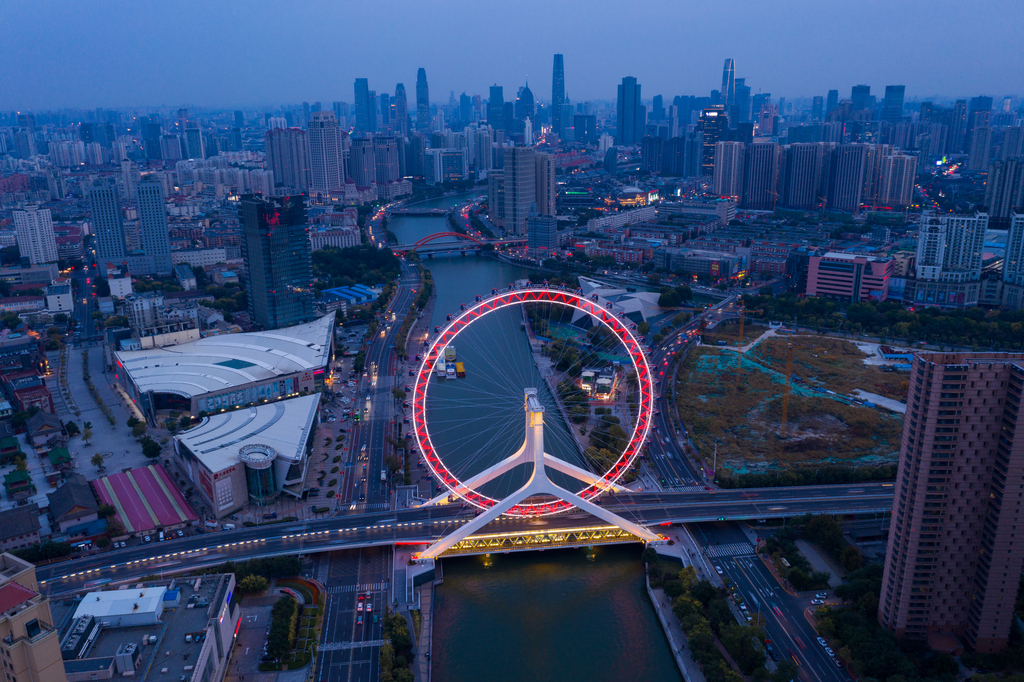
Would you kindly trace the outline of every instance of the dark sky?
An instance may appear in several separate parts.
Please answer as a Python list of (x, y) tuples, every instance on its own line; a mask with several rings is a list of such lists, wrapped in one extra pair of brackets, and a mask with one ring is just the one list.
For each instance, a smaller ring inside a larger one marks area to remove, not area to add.
[(352, 102), (354, 78), (367, 77), (374, 90), (393, 93), (396, 82), (404, 82), (412, 99), (417, 67), (426, 67), (433, 102), (447, 102), (449, 92), (486, 95), (488, 85), (498, 83), (511, 93), (528, 79), (537, 99), (550, 100), (552, 53), (565, 53), (566, 89), (571, 100), (614, 99), (621, 76), (635, 75), (645, 96), (707, 93), (720, 85), (724, 57), (736, 59), (736, 74), (758, 91), (791, 98), (824, 94), (832, 87), (848, 98), (852, 84), (867, 83), (880, 98), (886, 84), (906, 84), (907, 97), (991, 95), (996, 98), (1023, 93), (1024, 0), (603, 0), (518, 0), (510, 4), (473, 0), (203, 0), (0, 0), (0, 42), (4, 65), (0, 79), (0, 105), (5, 111), (65, 107), (175, 106), (184, 104), (221, 107), (341, 100)]

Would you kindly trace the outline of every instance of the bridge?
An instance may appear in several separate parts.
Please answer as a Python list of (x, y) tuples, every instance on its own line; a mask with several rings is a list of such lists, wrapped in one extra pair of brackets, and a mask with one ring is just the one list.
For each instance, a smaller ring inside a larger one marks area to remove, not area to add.
[[(39, 566), (36, 572), (43, 592), (54, 595), (75, 591), (107, 581), (117, 582), (172, 571), (201, 568), (249, 558), (305, 554), (375, 546), (420, 545), (426, 547), (479, 517), (456, 503), (415, 509), (351, 515), (313, 520), (271, 524), (130, 547)], [(791, 517), (809, 513), (851, 516), (889, 513), (892, 506), (893, 484), (864, 483), (783, 488), (722, 490), (675, 493), (609, 493), (601, 499), (603, 508), (649, 529), (671, 524), (725, 520), (752, 520)], [(593, 545), (640, 540), (586, 513), (578, 512), (538, 518), (500, 517), (442, 554), (473, 554)]]
[(406, 208), (404, 209), (392, 209), (388, 211), (388, 215), (432, 216), (444, 216), (448, 214), (449, 210), (437, 208), (433, 209), (423, 208)]
[[(482, 239), (466, 234), (451, 231), (432, 234), (422, 238), (411, 244), (393, 246), (392, 251), (403, 252), (415, 251), (419, 253), (460, 251), (472, 251), (479, 250), (488, 245), (498, 249), (508, 246), (524, 246), (527, 242), (526, 237), (498, 239)], [(441, 240), (455, 239), (457, 241), (441, 241)]]

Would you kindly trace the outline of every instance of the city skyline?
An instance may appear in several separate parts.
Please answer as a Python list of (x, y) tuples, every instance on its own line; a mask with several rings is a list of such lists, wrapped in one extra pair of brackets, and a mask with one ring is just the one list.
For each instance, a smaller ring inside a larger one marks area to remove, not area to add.
[[(294, 21), (263, 22), (260, 18), (273, 7), (227, 2), (204, 8), (203, 20), (170, 6), (140, 6), (112, 1), (85, 8), (13, 1), (4, 5), (8, 16), (0, 34), (14, 56), (5, 90), (6, 109), (35, 110), (70, 107), (170, 106), (187, 103), (202, 107), (263, 106), (286, 102), (350, 100), (354, 78), (366, 77), (378, 92), (392, 92), (395, 83), (413, 81), (417, 68), (426, 68), (436, 103), (446, 101), (448, 92), (482, 94), (494, 83), (513, 89), (533, 78), (537, 93), (551, 93), (551, 55), (561, 53), (571, 65), (564, 89), (570, 101), (615, 100), (615, 85), (625, 76), (635, 76), (649, 95), (705, 94), (720, 87), (723, 59), (734, 58), (736, 78), (744, 77), (753, 90), (794, 98), (822, 95), (834, 88), (845, 94), (853, 84), (867, 83), (880, 93), (886, 85), (906, 84), (908, 100), (963, 97), (983, 93), (998, 97), (1024, 94), (1024, 76), (997, 47), (1014, 45), (1013, 28), (1024, 23), (1024, 5), (999, 1), (966, 16), (953, 2), (929, 3), (908, 25), (873, 21), (871, 7), (833, 8), (802, 1), (790, 3), (790, 11), (735, 2), (682, 8), (664, 4), (649, 9), (654, 20), (629, 40), (619, 34), (612, 7), (599, 4), (585, 14), (530, 2), (502, 32), (490, 35), (485, 55), (470, 41), (437, 43), (435, 27), (466, 36), (489, 31), (487, 20), (456, 1), (443, 19), (429, 7), (402, 7), (399, 20), (385, 32), (348, 31), (346, 41), (327, 41), (340, 27), (370, 23), (386, 7), (337, 7), (317, 1), (294, 5)], [(290, 44), (321, 44), (318, 69), (309, 69), (305, 53), (286, 47)], [(676, 47), (677, 32), (696, 25), (695, 39)], [(771, 53), (758, 49), (765, 34), (776, 36)], [(720, 19), (741, 12), (748, 20), (743, 26)], [(547, 22), (533, 22), (534, 8), (549, 14)], [(524, 31), (531, 35), (529, 54), (521, 50)], [(925, 3), (906, 2), (909, 15)], [(940, 40), (955, 28), (957, 41)], [(385, 52), (374, 49), (383, 40), (391, 45)]]

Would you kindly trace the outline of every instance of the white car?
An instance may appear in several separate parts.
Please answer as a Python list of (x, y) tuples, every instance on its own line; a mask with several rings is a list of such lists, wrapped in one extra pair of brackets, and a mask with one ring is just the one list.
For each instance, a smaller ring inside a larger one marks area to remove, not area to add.
[(824, 647), (827, 647), (827, 641), (823, 638), (819, 636), (819, 637), (815, 638), (818, 644)]
[(723, 575), (723, 569), (720, 567), (722, 566), (715, 566), (715, 569), (718, 575)]

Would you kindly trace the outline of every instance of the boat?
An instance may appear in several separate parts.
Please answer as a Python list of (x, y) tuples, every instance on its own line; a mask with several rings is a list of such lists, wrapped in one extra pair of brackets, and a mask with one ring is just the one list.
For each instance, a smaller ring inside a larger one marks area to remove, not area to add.
[(447, 363), (454, 363), (457, 359), (456, 354), (456, 350), (455, 346), (449, 344), (449, 345), (445, 347), (444, 358)]
[(449, 379), (453, 379), (457, 377), (455, 363), (447, 363), (446, 366), (446, 377)]
[(439, 361), (436, 365), (435, 369), (436, 375), (438, 379), (442, 379), (446, 378), (446, 365), (444, 361)]
[(455, 372), (457, 378), (465, 378), (465, 373), (464, 364), (461, 362), (455, 362)]

